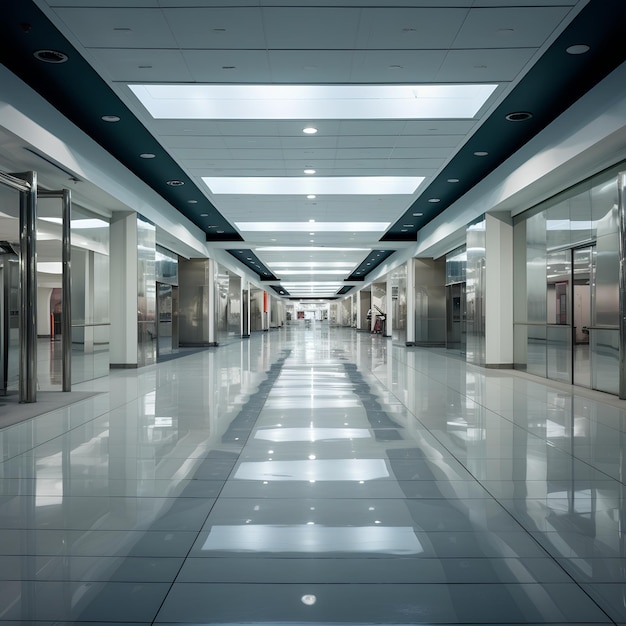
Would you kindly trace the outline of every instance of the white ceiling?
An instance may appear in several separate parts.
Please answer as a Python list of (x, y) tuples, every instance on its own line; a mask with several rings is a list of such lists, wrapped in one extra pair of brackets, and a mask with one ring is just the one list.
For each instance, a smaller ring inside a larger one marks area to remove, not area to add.
[[(110, 85), (230, 223), (242, 221), (284, 222), (379, 221), (395, 223), (547, 47), (587, 1), (583, 0), (480, 0), (394, 0), (393, 6), (371, 0), (342, 0), (341, 6), (328, 6), (328, 1), (242, 0), (36, 0), (38, 4)], [(341, 84), (498, 83), (496, 93), (475, 118), (468, 120), (249, 120), (243, 121), (152, 119), (131, 93), (127, 83), (190, 83), (246, 84)], [(426, 180), (413, 196), (319, 196), (312, 201), (300, 196), (213, 196), (201, 176), (300, 176), (306, 167), (314, 167), (317, 176), (424, 176)], [(238, 249), (251, 249), (270, 269), (272, 262), (349, 261), (355, 268), (371, 250), (391, 247), (378, 241), (383, 233), (319, 232), (314, 234), (286, 232), (244, 232)], [(274, 273), (285, 281), (341, 282), (352, 270), (347, 268), (344, 277), (307, 272), (282, 277), (279, 267)], [(365, 249), (341, 252), (265, 251), (256, 248), (265, 246), (329, 246)], [(303, 135), (302, 129), (309, 124), (319, 129), (317, 135)], [(323, 285), (314, 285), (311, 295), (326, 291)], [(407, 232), (417, 232), (414, 224), (407, 224)]]

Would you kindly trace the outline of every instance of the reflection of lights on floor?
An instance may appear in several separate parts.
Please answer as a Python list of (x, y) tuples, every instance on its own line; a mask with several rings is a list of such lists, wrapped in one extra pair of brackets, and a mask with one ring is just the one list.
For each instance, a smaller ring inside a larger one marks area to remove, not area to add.
[(303, 604), (308, 605), (306, 606), (311, 606), (315, 604), (317, 599), (315, 595), (309, 594), (305, 594), (307, 595), (302, 596), (301, 600)]

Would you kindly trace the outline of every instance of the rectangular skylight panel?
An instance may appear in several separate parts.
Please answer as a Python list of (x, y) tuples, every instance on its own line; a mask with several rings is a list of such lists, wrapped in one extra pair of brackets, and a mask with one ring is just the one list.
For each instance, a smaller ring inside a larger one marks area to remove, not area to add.
[(390, 223), (388, 222), (317, 222), (313, 224), (306, 222), (235, 222), (236, 227), (241, 231), (246, 232), (381, 232), (386, 230)]
[(359, 248), (357, 247), (353, 248), (335, 247), (313, 246), (262, 246), (254, 248), (255, 251), (262, 252), (370, 252), (371, 248)]
[(272, 268), (286, 268), (290, 269), (301, 268), (309, 269), (326, 268), (353, 268), (356, 263), (348, 261), (332, 261), (326, 262), (320, 261), (300, 262), (278, 261), (273, 262), (265, 262), (266, 265)]
[(202, 177), (203, 181), (213, 194), (262, 195), (413, 195), (425, 177), (417, 176), (379, 176), (357, 177), (308, 177)]
[(280, 269), (276, 271), (280, 276), (295, 275), (304, 275), (308, 274), (315, 275), (345, 275), (347, 272), (347, 270), (337, 269), (313, 269), (305, 270), (307, 269), (294, 270)]
[(405, 85), (225, 85), (169, 84), (129, 84), (130, 89), (154, 119), (219, 119), (224, 120), (245, 119), (266, 120), (349, 119), (472, 119), (497, 88), (496, 84)]

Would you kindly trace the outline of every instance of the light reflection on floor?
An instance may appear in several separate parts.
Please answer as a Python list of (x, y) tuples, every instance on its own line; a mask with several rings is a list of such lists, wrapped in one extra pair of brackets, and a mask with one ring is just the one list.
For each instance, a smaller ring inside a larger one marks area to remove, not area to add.
[(524, 624), (626, 624), (624, 549), (626, 402), (507, 371), (474, 368), (437, 350), (397, 347), (385, 338), (316, 323), (308, 327), (295, 325), (139, 370), (113, 371), (109, 376), (74, 386), (76, 390), (103, 392), (87, 400), (0, 431), (2, 504), (0, 511), (0, 624), (277, 624)]

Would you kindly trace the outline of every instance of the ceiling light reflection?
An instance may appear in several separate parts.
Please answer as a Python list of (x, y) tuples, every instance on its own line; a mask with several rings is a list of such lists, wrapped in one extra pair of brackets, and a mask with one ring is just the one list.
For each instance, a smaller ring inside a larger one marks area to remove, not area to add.
[(281, 428), (279, 429), (261, 429), (256, 432), (254, 438), (274, 442), (293, 442), (306, 441), (310, 442), (340, 440), (345, 439), (362, 439), (371, 438), (371, 434), (368, 429), (346, 428)]
[(266, 553), (368, 553), (406, 555), (421, 554), (424, 550), (412, 527), (392, 526), (346, 526), (336, 527), (317, 524), (289, 525), (251, 525), (212, 526), (202, 547), (203, 551), (261, 552)]
[(234, 479), (241, 480), (300, 481), (318, 480), (335, 482), (340, 481), (356, 481), (388, 478), (390, 474), (384, 459), (328, 459), (326, 460), (315, 460), (242, 462), (236, 471)]

